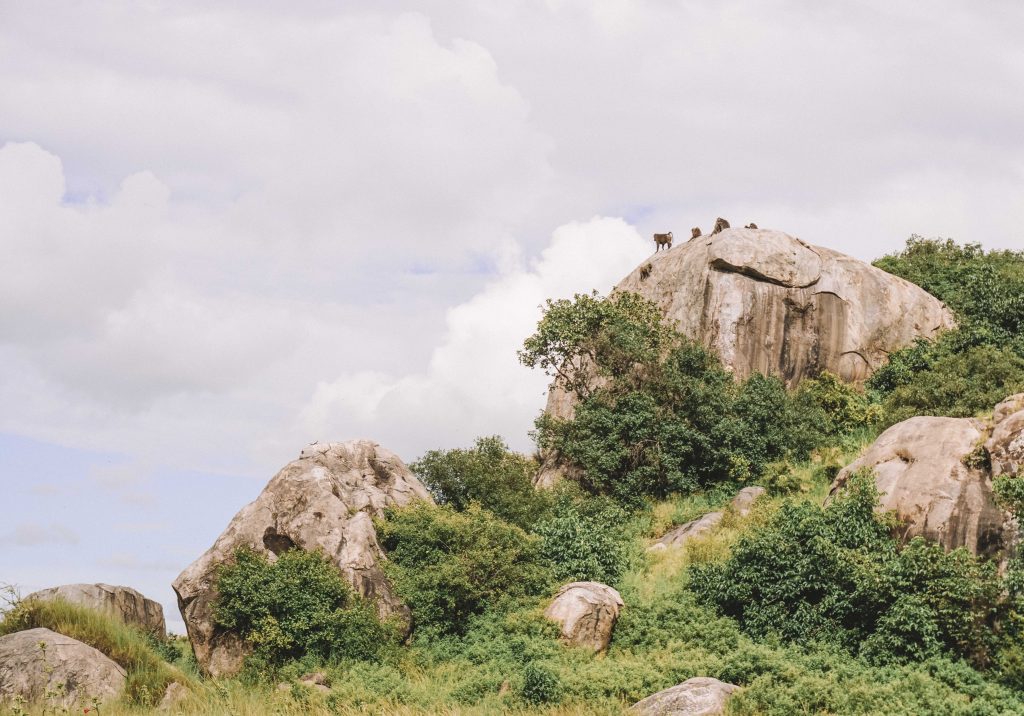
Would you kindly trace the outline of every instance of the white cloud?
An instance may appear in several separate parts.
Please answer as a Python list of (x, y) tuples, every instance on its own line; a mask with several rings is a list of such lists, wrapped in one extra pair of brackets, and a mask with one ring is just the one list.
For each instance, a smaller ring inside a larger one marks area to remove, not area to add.
[(42, 545), (74, 545), (78, 543), (79, 539), (77, 534), (66, 526), (58, 523), (20, 523), (13, 530), (0, 535), (0, 545), (8, 545), (16, 547), (36, 547)]

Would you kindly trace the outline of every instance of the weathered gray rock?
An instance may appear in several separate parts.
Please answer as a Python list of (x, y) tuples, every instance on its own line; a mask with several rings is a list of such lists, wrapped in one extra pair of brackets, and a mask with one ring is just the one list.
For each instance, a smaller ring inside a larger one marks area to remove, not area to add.
[(389, 506), (404, 506), (414, 500), (432, 500), (424, 487), (397, 456), (371, 441), (360, 440), (343, 443), (316, 443), (303, 450), (299, 459), (287, 465), (270, 481), (258, 498), (240, 511), (210, 549), (180, 574), (173, 584), (181, 612), (199, 664), (213, 676), (234, 674), (241, 666), (247, 651), (239, 636), (214, 624), (215, 581), (218, 567), (232, 558), (237, 549), (244, 546), (266, 554), (271, 559), (290, 548), (319, 549), (330, 558), (360, 594), (373, 600), (381, 617), (395, 616), (408, 622), (409, 611), (399, 600), (381, 568), (382, 554), (371, 519)]
[[(1013, 477), (1024, 476), (1024, 393), (1000, 403), (993, 415), (994, 424), (991, 435), (985, 444), (991, 464), (993, 478), (1005, 475)], [(1017, 411), (1009, 412), (1012, 407), (1017, 407)]]
[[(739, 379), (757, 372), (778, 376), (791, 386), (806, 378), (827, 370), (847, 381), (862, 381), (886, 361), (890, 352), (910, 345), (919, 337), (930, 338), (955, 324), (952, 315), (941, 302), (914, 284), (862, 262), (829, 249), (808, 244), (783, 232), (759, 229), (731, 228), (713, 236), (702, 236), (651, 257), (622, 280), (614, 290), (635, 292), (654, 302), (679, 331), (714, 351)], [(546, 412), (557, 418), (571, 419), (576, 396), (555, 383), (549, 391)], [(536, 479), (538, 485), (547, 486), (559, 481), (564, 469), (556, 457), (545, 455), (545, 462)], [(647, 278), (642, 277), (644, 266), (651, 265)]]
[(189, 689), (180, 682), (174, 681), (167, 686), (162, 697), (157, 710), (161, 712), (172, 712), (178, 710), (185, 702), (190, 694)]
[(614, 627), (624, 603), (619, 593), (609, 586), (595, 582), (575, 582), (562, 586), (545, 612), (545, 616), (560, 625), (563, 640), (572, 645), (591, 649), (596, 652), (604, 651), (610, 642)]
[(731, 509), (740, 517), (745, 517), (750, 514), (754, 505), (766, 492), (765, 488), (758, 486), (750, 486), (742, 489), (736, 494), (731, 502)]
[(71, 603), (115, 615), (126, 623), (138, 627), (162, 637), (166, 635), (166, 630), (162, 604), (147, 598), (139, 592), (129, 587), (98, 583), (96, 584), (69, 584), (37, 591), (27, 596), (28, 600), (50, 600), (59, 598)]
[(720, 523), (724, 516), (724, 512), (716, 511), (704, 515), (697, 519), (686, 523), (669, 531), (653, 544), (648, 550), (653, 551), (658, 551), (673, 547), (681, 547), (688, 541), (711, 531)]
[[(697, 519), (686, 523), (669, 531), (648, 548), (648, 551), (659, 551), (672, 547), (680, 547), (693, 538), (707, 533), (717, 527), (724, 517), (724, 512), (717, 511), (708, 513)], [(730, 507), (734, 513), (741, 517), (747, 516), (752, 510), (755, 502), (765, 494), (765, 489), (758, 486), (752, 486), (741, 489), (734, 497), (730, 503)]]
[(19, 696), (31, 703), (42, 702), (53, 708), (68, 708), (89, 702), (94, 698), (104, 702), (120, 697), (127, 675), (120, 666), (96, 649), (79, 641), (44, 628), (35, 628), (0, 637), (0, 703), (9, 702)]
[(728, 699), (740, 687), (709, 677), (694, 677), (676, 686), (656, 693), (636, 703), (630, 708), (630, 712), (642, 716), (714, 716), (724, 713)]
[(986, 426), (976, 419), (918, 416), (894, 425), (882, 433), (863, 455), (840, 472), (831, 487), (829, 499), (842, 489), (852, 475), (860, 469), (873, 469), (881, 496), (881, 509), (894, 511), (903, 525), (901, 536), (904, 540), (922, 536), (940, 543), (947, 549), (965, 547), (974, 554), (994, 555), (1002, 551), (1010, 541), (1004, 512), (995, 503), (989, 470), (968, 458), (982, 442)]

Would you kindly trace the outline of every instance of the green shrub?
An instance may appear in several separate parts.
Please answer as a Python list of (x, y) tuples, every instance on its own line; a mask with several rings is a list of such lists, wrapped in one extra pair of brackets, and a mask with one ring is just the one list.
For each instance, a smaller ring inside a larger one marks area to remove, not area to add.
[(295, 549), (284, 552), (272, 563), (263, 555), (242, 547), (234, 554), (234, 559), (219, 570), (217, 581), (218, 598), (213, 612), (218, 625), (236, 631), (253, 646), (255, 660), (272, 669), (290, 660), (306, 658), (316, 661), (329, 662), (344, 659), (374, 659), (398, 639), (395, 625), (381, 623), (371, 603), (358, 596), (331, 561), (320, 552)]
[(461, 513), (448, 506), (435, 506), (420, 502), (404, 508), (389, 510), (385, 519), (377, 522), (378, 537), (388, 556), (385, 569), (400, 595), (412, 610), (416, 629), (442, 634), (464, 632), (471, 615), (478, 614), (504, 597), (517, 597), (544, 592), (553, 577), (544, 565), (540, 552), (540, 539), (505, 521), (474, 504)]
[(472, 449), (432, 450), (410, 465), (411, 470), (421, 479), (431, 492), (438, 504), (448, 505), (461, 512), (474, 502), (502, 518), (526, 529), (549, 508), (550, 502), (548, 492), (534, 489), (532, 479), (538, 467), (535, 461), (510, 451), (499, 436), (478, 438)]
[(875, 662), (925, 659), (941, 653), (952, 653), (984, 665), (993, 653), (992, 619), (999, 605), (1000, 586), (993, 564), (981, 563), (962, 549), (946, 553), (940, 547), (917, 538), (902, 550), (890, 535), (891, 520), (876, 515), (877, 492), (870, 474), (853, 477), (844, 492), (824, 510), (805, 502), (786, 502), (767, 524), (742, 535), (726, 562), (694, 567), (690, 573), (696, 593), (722, 613), (737, 619), (745, 631), (756, 638), (780, 637), (788, 641), (824, 641), (864, 655)]
[(523, 700), (531, 704), (545, 704), (554, 703), (560, 700), (560, 686), (558, 676), (548, 668), (531, 662), (525, 668), (523, 674), (523, 685), (520, 693)]
[(615, 585), (633, 557), (634, 534), (627, 528), (630, 518), (629, 514), (606, 499), (574, 495), (564, 487), (552, 509), (552, 515), (538, 522), (532, 531), (541, 538), (540, 553), (558, 582), (595, 581)]

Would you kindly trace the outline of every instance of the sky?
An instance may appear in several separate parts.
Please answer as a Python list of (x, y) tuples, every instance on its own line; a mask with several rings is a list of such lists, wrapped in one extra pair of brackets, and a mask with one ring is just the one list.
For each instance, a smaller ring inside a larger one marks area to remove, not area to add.
[(183, 629), (169, 582), (212, 543), (233, 515), (310, 441), (371, 438), (411, 461), (430, 448), (468, 447), (476, 436), (500, 434), (517, 450), (532, 450), (528, 432), (543, 403), (546, 377), (517, 364), (515, 352), (538, 321), (543, 300), (610, 288), (653, 251), (652, 232), (710, 229), (716, 216), (771, 227), (866, 260), (897, 250), (911, 233), (1024, 250), (1024, 6), (1016, 0), (972, 2), (831, 1), (509, 0), (503, 3), (296, 0), (68, 2), (0, 0), (0, 579), (24, 592), (68, 582), (125, 583), (162, 602), (171, 629)]

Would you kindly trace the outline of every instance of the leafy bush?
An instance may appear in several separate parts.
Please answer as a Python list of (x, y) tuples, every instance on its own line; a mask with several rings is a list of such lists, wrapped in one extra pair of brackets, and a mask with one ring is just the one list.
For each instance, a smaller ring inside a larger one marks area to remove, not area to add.
[(633, 534), (626, 528), (630, 515), (607, 499), (578, 496), (567, 486), (561, 490), (550, 517), (540, 520), (534, 527), (534, 533), (541, 538), (540, 553), (558, 582), (595, 581), (613, 585), (618, 581), (632, 558)]
[(798, 408), (815, 416), (815, 429), (828, 438), (834, 438), (849, 434), (861, 429), (870, 428), (881, 419), (881, 408), (869, 399), (865, 392), (854, 385), (844, 382), (837, 376), (826, 371), (812, 379), (805, 379), (798, 386), (795, 397)]
[(284, 552), (272, 563), (263, 555), (242, 547), (236, 552), (232, 561), (221, 568), (217, 578), (218, 599), (214, 609), (215, 620), (221, 627), (236, 630), (254, 647), (255, 659), (272, 667), (304, 657), (327, 662), (343, 659), (376, 659), (385, 647), (396, 642), (397, 632), (394, 626), (380, 622), (372, 605), (357, 595), (330, 560), (320, 552), (295, 549)]
[(548, 492), (534, 489), (532, 479), (538, 467), (535, 461), (511, 451), (499, 436), (478, 438), (472, 449), (432, 450), (409, 466), (430, 490), (438, 504), (449, 505), (460, 512), (467, 509), (472, 501), (500, 517), (521, 527), (527, 528), (549, 507)]
[(416, 629), (442, 634), (464, 632), (470, 615), (479, 614), (505, 597), (518, 597), (543, 592), (550, 584), (552, 576), (545, 566), (540, 553), (540, 539), (472, 503), (463, 513), (446, 506), (435, 506), (420, 502), (403, 508), (388, 511), (385, 519), (377, 522), (378, 537), (389, 558), (384, 567), (399, 594), (412, 610)]
[(521, 696), (528, 704), (545, 704), (557, 702), (560, 696), (559, 680), (556, 674), (546, 667), (531, 662), (525, 668), (523, 674), (523, 685), (521, 691)]
[(723, 613), (737, 619), (745, 631), (759, 639), (776, 635), (788, 641), (825, 641), (862, 654), (878, 663), (907, 659), (918, 660), (949, 652), (984, 665), (993, 653), (992, 619), (999, 605), (1000, 584), (992, 564), (979, 562), (963, 549), (945, 553), (941, 547), (916, 538), (902, 550), (890, 535), (891, 519), (876, 515), (877, 492), (871, 475), (861, 474), (850, 481), (846, 490), (824, 510), (807, 503), (787, 502), (768, 523), (742, 536), (726, 562), (695, 567), (691, 575), (696, 593)]

